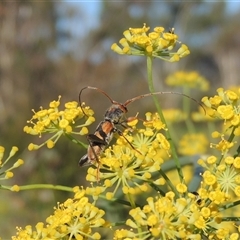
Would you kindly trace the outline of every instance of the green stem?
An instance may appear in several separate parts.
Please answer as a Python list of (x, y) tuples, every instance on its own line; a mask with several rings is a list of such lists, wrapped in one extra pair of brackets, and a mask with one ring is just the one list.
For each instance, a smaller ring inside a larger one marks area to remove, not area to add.
[(239, 156), (240, 156), (240, 145), (239, 145), (236, 151), (236, 152), (233, 157), (235, 158)]
[(176, 188), (168, 177), (165, 173), (164, 170), (163, 172), (161, 168), (159, 171), (159, 172), (161, 175), (165, 180), (170, 189), (175, 193), (175, 195), (179, 197), (179, 193), (177, 192)]
[(162, 196), (165, 196), (166, 193), (167, 192), (162, 190), (162, 186), (159, 186), (153, 183), (154, 182), (149, 182), (149, 185), (157, 192)]
[[(180, 181), (184, 183), (184, 178), (183, 174), (179, 161), (175, 147), (173, 142), (169, 131), (166, 131), (167, 140), (169, 141), (172, 155), (175, 162), (178, 174), (180, 178)], [(153, 83), (152, 72), (152, 63), (153, 61), (152, 56), (147, 56), (147, 66), (148, 80), (148, 84), (150, 93), (154, 93), (155, 91)], [(166, 121), (162, 112), (162, 110), (158, 100), (156, 96), (155, 95), (151, 96), (153, 97), (154, 103), (156, 107), (161, 120), (166, 127), (167, 129), (168, 127)]]
[(111, 223), (111, 227), (124, 226), (126, 225), (126, 221), (118, 221), (120, 222)]
[(136, 208), (136, 205), (134, 201), (133, 196), (133, 195), (129, 193), (128, 192), (127, 197), (130, 203), (132, 208)]
[(224, 217), (220, 220), (222, 220), (222, 222), (239, 222), (240, 221), (240, 217)]
[(173, 123), (172, 125), (171, 121), (168, 125), (168, 128), (171, 133), (172, 141), (176, 143), (177, 142), (179, 142), (179, 138), (176, 133), (178, 132), (174, 130), (175, 128)]
[(227, 204), (219, 209), (220, 211), (221, 212), (234, 207), (239, 205), (240, 204), (240, 200), (238, 200), (234, 202), (231, 202)]
[(66, 137), (72, 141), (72, 142), (77, 144), (87, 149), (88, 145), (83, 143), (77, 139), (75, 138), (70, 134), (65, 134)]
[[(199, 173), (203, 171), (201, 167), (197, 164), (197, 160), (201, 157), (199, 155), (195, 155), (193, 156), (188, 156), (180, 157), (179, 160), (182, 168), (188, 165), (188, 166), (192, 165), (193, 167), (193, 177), (189, 183), (188, 184), (188, 191), (192, 192), (197, 190), (202, 180), (202, 178), (200, 174)], [(161, 171), (164, 173), (166, 173), (170, 171), (175, 169), (175, 162), (171, 159), (161, 165)], [(155, 186), (150, 184), (154, 189), (160, 192), (160, 194), (164, 196), (163, 189), (162, 186)], [(156, 176), (158, 176), (159, 172), (156, 172), (152, 174), (153, 179), (155, 179)], [(157, 189), (158, 187), (160, 188), (161, 187), (162, 189)], [(163, 176), (166, 181), (167, 181), (165, 177)]]
[[(117, 203), (127, 206), (132, 207), (132, 204), (129, 202), (125, 200), (117, 198), (113, 198), (110, 200), (107, 199), (105, 195), (99, 195), (98, 197), (105, 200), (109, 201), (113, 203)], [(135, 207), (142, 207), (141, 205), (135, 204)], [(88, 195), (91, 196), (93, 195)]]
[[(232, 131), (227, 141), (230, 142), (232, 142), (235, 136), (234, 133), (234, 131), (236, 127), (233, 127)], [(225, 156), (223, 153), (216, 163), (216, 164), (218, 167), (224, 157)], [(216, 168), (214, 172), (218, 171), (217, 170), (217, 168)]]
[[(189, 99), (188, 99), (184, 97), (183, 100), (183, 112), (186, 113), (186, 120), (185, 122), (189, 133), (193, 133), (195, 132), (195, 128), (193, 122), (191, 121), (190, 114), (190, 103)], [(191, 90), (187, 87), (184, 87), (183, 89), (183, 93), (188, 96), (189, 96), (189, 90)]]
[[(132, 209), (136, 208), (136, 205), (132, 194), (128, 193), (127, 195), (127, 199), (128, 198), (131, 205)], [(142, 234), (142, 230), (140, 226), (138, 224), (138, 234), (141, 235)]]
[[(60, 185), (44, 184), (30, 184), (32, 185), (27, 185), (19, 186), (19, 191), (24, 190), (41, 189), (46, 189), (59, 190), (64, 191), (73, 192), (73, 188), (72, 187), (68, 187)], [(0, 187), (1, 189), (10, 190), (12, 189), (12, 186), (5, 186), (1, 185)]]

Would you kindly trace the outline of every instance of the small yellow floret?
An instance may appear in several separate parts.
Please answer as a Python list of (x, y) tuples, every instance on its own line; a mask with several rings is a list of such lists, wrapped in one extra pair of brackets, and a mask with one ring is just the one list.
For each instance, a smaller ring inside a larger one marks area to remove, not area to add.
[(187, 191), (187, 186), (184, 184), (181, 183), (177, 184), (176, 188), (179, 193), (183, 193)]
[(47, 146), (49, 149), (53, 148), (55, 144), (52, 140), (48, 140), (47, 142)]
[(17, 185), (13, 185), (10, 190), (16, 192), (18, 192), (20, 189), (21, 188)]
[(22, 159), (18, 159), (17, 162), (15, 162), (13, 166), (16, 168), (16, 167), (20, 167), (19, 166), (24, 164), (24, 161)]
[(61, 119), (63, 120), (60, 120), (59, 125), (60, 128), (65, 129), (68, 125), (69, 127), (69, 121), (65, 119)]
[(18, 150), (19, 149), (15, 146), (13, 146), (10, 152), (9, 156), (11, 157), (15, 155), (15, 154)]
[(0, 146), (0, 161), (1, 161), (4, 155), (5, 148), (2, 146)]
[(6, 171), (5, 178), (6, 179), (12, 178), (14, 174), (10, 171), (8, 171), (7, 173)]
[(84, 135), (88, 134), (88, 130), (87, 127), (82, 127), (82, 129), (80, 131), (80, 135)]
[(111, 200), (112, 199), (114, 195), (113, 192), (107, 192), (106, 194), (106, 198), (109, 200)]

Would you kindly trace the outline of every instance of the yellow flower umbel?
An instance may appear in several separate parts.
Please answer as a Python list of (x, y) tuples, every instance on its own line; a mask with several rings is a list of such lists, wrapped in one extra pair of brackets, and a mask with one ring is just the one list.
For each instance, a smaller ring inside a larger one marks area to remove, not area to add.
[[(203, 184), (208, 186), (208, 189), (214, 191), (212, 192), (220, 191), (222, 192), (223, 200), (224, 200), (230, 196), (230, 194), (234, 195), (236, 197), (240, 197), (240, 178), (239, 174), (240, 164), (240, 157), (237, 157), (227, 156), (222, 159), (220, 163), (218, 162), (216, 157), (214, 156), (209, 156), (206, 160), (200, 159), (199, 159), (198, 163), (205, 169), (206, 169), (203, 175)], [(216, 196), (219, 198), (220, 196), (221, 195)]]
[(234, 145), (239, 142), (234, 140), (240, 136), (240, 88), (234, 90), (236, 91), (228, 90), (224, 90), (223, 88), (216, 89), (218, 94), (212, 97), (203, 97), (202, 101), (211, 111), (211, 117), (221, 120), (223, 124), (224, 128), (224, 134), (217, 131), (213, 132), (212, 135), (213, 138), (220, 138), (220, 141), (217, 143), (211, 144), (211, 147), (221, 151), (222, 155), (226, 154), (231, 149), (236, 146)]
[(209, 88), (209, 82), (202, 76), (197, 72), (195, 71), (187, 72), (181, 71), (179, 71), (167, 77), (166, 82), (167, 85), (172, 86), (179, 86), (191, 88), (195, 88), (202, 91), (207, 91)]
[[(3, 160), (5, 149), (3, 146), (0, 146), (0, 180), (6, 180), (12, 178), (14, 175), (12, 171), (12, 170), (21, 166), (25, 162), (21, 159), (18, 159), (12, 166), (7, 168), (6, 166), (10, 159), (15, 155), (18, 150), (19, 149), (15, 146), (13, 146), (8, 156), (5, 160)], [(7, 186), (0, 184), (0, 189), (7, 189), (13, 191), (19, 191), (19, 186), (15, 185), (13, 186)], [(4, 170), (2, 169), (5, 168)]]
[(207, 107), (212, 109), (212, 113), (211, 117), (213, 117), (219, 119), (224, 120), (224, 124), (230, 129), (234, 128), (234, 135), (239, 137), (240, 133), (240, 88), (237, 88), (239, 89), (235, 91), (229, 90), (225, 90), (222, 88), (218, 88), (217, 91), (218, 95), (216, 95), (212, 97), (205, 97), (201, 100)]
[[(106, 149), (100, 160), (100, 169), (99, 178), (104, 181), (104, 183), (100, 190), (97, 186), (94, 191), (100, 193), (111, 187), (116, 187), (113, 191), (107, 193), (106, 196), (111, 199), (115, 194), (119, 187), (121, 187), (124, 194), (135, 194), (136, 190), (135, 186), (141, 191), (147, 191), (148, 187), (147, 182), (154, 182), (152, 174), (160, 170), (160, 166), (164, 162), (162, 158), (162, 151), (166, 151), (168, 153), (170, 147), (168, 142), (164, 135), (159, 131), (165, 129), (165, 127), (160, 120), (158, 114), (152, 115), (148, 113), (146, 122), (144, 122), (145, 128), (134, 130), (138, 132), (130, 136), (127, 129), (124, 133), (124, 137), (119, 137), (115, 145)], [(88, 181), (95, 182), (97, 181), (97, 170), (89, 167), (87, 178)], [(88, 189), (90, 193), (94, 190)], [(158, 181), (157, 184), (162, 181)]]
[(187, 116), (186, 115), (184, 112), (179, 109), (164, 109), (163, 112), (165, 119), (166, 120), (168, 124), (177, 123), (185, 120)]
[(180, 139), (178, 147), (178, 152), (183, 155), (189, 156), (197, 154), (202, 154), (206, 153), (209, 143), (205, 135), (206, 134), (198, 133), (195, 134), (193, 133), (189, 134), (186, 134)]
[[(32, 143), (28, 146), (28, 150), (35, 150), (43, 146), (43, 145), (47, 145), (48, 148), (52, 148), (60, 137), (64, 135), (68, 136), (69, 138), (73, 138), (72, 135), (86, 135), (88, 132), (87, 126), (88, 126), (95, 121), (93, 116), (93, 111), (88, 107), (83, 107), (84, 113), (80, 107), (79, 107), (77, 102), (73, 101), (65, 104), (65, 109), (61, 110), (59, 109), (60, 103), (60, 96), (57, 101), (50, 102), (48, 110), (41, 107), (40, 111), (35, 112), (33, 109), (34, 114), (32, 118), (27, 122), (33, 126), (24, 126), (24, 132), (33, 135), (38, 135), (41, 137), (42, 134), (45, 133), (53, 134), (49, 139), (40, 145), (36, 145)], [(83, 124), (77, 125), (76, 121), (83, 118), (87, 114), (87, 120)]]
[(212, 109), (205, 106), (204, 105), (204, 109), (201, 107), (199, 107), (197, 112), (193, 112), (191, 113), (191, 117), (194, 122), (212, 122), (218, 120), (216, 119), (211, 117), (212, 114), (213, 116), (213, 111)]
[(12, 240), (30, 240), (35, 239), (44, 240), (48, 239), (61, 240), (65, 239), (69, 240), (78, 239), (95, 239), (93, 240), (101, 239), (101, 236), (99, 232), (93, 232), (94, 229), (101, 227), (105, 224), (105, 220), (102, 218), (105, 213), (103, 210), (97, 208), (94, 204), (90, 203), (88, 198), (85, 195), (85, 190), (77, 187), (73, 190), (75, 190), (75, 195), (73, 199), (68, 199), (63, 203), (58, 205), (55, 209), (54, 214), (47, 218), (46, 221), (47, 225), (41, 222), (37, 223), (34, 230), (31, 226), (26, 226), (24, 229), (18, 228), (17, 236), (12, 237)]
[(180, 58), (187, 56), (190, 52), (185, 44), (181, 44), (180, 48), (176, 51), (173, 51), (173, 49), (178, 41), (177, 42), (178, 37), (173, 30), (168, 32), (164, 32), (164, 27), (155, 27), (153, 32), (149, 32), (150, 28), (144, 24), (142, 28), (130, 28), (123, 33), (124, 37), (119, 42), (121, 45), (121, 47), (114, 43), (111, 48), (114, 51), (119, 54), (123, 54), (140, 56), (145, 55), (154, 57), (162, 59), (168, 61), (172, 62), (179, 61)]
[[(132, 230), (123, 229), (115, 231), (115, 239), (149, 239), (151, 240), (164, 239), (168, 240), (173, 239), (194, 239), (201, 240), (203, 235), (208, 236), (208, 232), (216, 231), (212, 226), (215, 222), (216, 210), (214, 213), (214, 209), (199, 205), (195, 195), (191, 193), (187, 194), (185, 197), (181, 196), (177, 198), (173, 192), (167, 192), (164, 197), (157, 197), (155, 198), (151, 197), (147, 198), (147, 204), (141, 208), (140, 207), (130, 210), (129, 214), (133, 218), (126, 221), (126, 225), (130, 226)], [(186, 193), (187, 188), (184, 184), (178, 184), (176, 187), (181, 195), (183, 189)]]

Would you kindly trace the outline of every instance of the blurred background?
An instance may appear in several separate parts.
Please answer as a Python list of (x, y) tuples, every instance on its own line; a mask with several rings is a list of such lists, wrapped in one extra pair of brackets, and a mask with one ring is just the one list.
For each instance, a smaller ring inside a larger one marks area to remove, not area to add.
[[(156, 26), (162, 26), (167, 30), (173, 27), (180, 40), (189, 47), (191, 54), (179, 62), (169, 63), (157, 60), (154, 63), (154, 78), (156, 90), (160, 91), (169, 90), (164, 83), (167, 76), (177, 71), (197, 71), (209, 81), (211, 86), (210, 94), (215, 93), (217, 87), (227, 87), (240, 84), (239, 72), (240, 66), (240, 3), (225, 1), (218, 2), (196, 1), (187, 2), (183, 1), (100, 1), (91, 2), (51, 1), (19, 1), (0, 1), (0, 144), (6, 148), (7, 153), (13, 145), (20, 147), (17, 157), (25, 159), (25, 164), (16, 172), (11, 184), (22, 185), (40, 183), (59, 184), (69, 186), (84, 185), (86, 169), (78, 169), (78, 160), (86, 152), (65, 139), (60, 140), (54, 149), (50, 150), (43, 148), (35, 152), (29, 152), (26, 147), (30, 142), (39, 143), (44, 140), (26, 135), (22, 130), (32, 115), (31, 109), (38, 110), (40, 106), (47, 107), (50, 101), (57, 100), (58, 96), (62, 96), (62, 103), (69, 101), (78, 101), (78, 96), (80, 89), (87, 85), (99, 87), (105, 91), (116, 100), (120, 102), (140, 94), (148, 92), (146, 72), (146, 58), (118, 55), (110, 50), (112, 43), (117, 42), (123, 37), (122, 32), (130, 27), (142, 27), (145, 22), (152, 29)], [(50, 190), (37, 190), (14, 193), (1, 190), (0, 203), (0, 236), (4, 239), (8, 239), (16, 233), (15, 226), (35, 225), (38, 221), (43, 221), (50, 214), (57, 201), (61, 202), (71, 195), (65, 192), (54, 192)], [(83, 96), (83, 100), (92, 107), (96, 114), (97, 121), (101, 119), (105, 110), (109, 105), (109, 100), (95, 91), (86, 91)], [(150, 99), (144, 99), (129, 108), (134, 115), (139, 111), (144, 112), (144, 108), (150, 108)], [(165, 95), (159, 98), (163, 106), (176, 105), (175, 97)], [(199, 100), (206, 94), (193, 96)]]

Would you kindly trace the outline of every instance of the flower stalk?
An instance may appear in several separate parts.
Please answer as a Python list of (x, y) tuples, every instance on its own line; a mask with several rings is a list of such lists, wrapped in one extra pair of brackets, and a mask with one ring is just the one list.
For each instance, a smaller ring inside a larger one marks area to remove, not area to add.
[[(172, 155), (175, 162), (177, 171), (180, 178), (180, 181), (184, 181), (184, 177), (183, 174), (179, 161), (174, 144), (172, 140), (170, 132), (167, 129), (166, 134), (167, 138), (170, 144), (171, 152)], [(156, 92), (155, 91), (154, 87), (152, 74), (153, 62), (152, 56), (147, 56), (147, 69), (148, 81), (149, 91), (152, 93)], [(160, 117), (161, 120), (166, 127), (168, 129), (166, 120), (165, 119), (163, 114), (162, 109), (158, 100), (154, 94), (152, 97), (158, 113)]]

